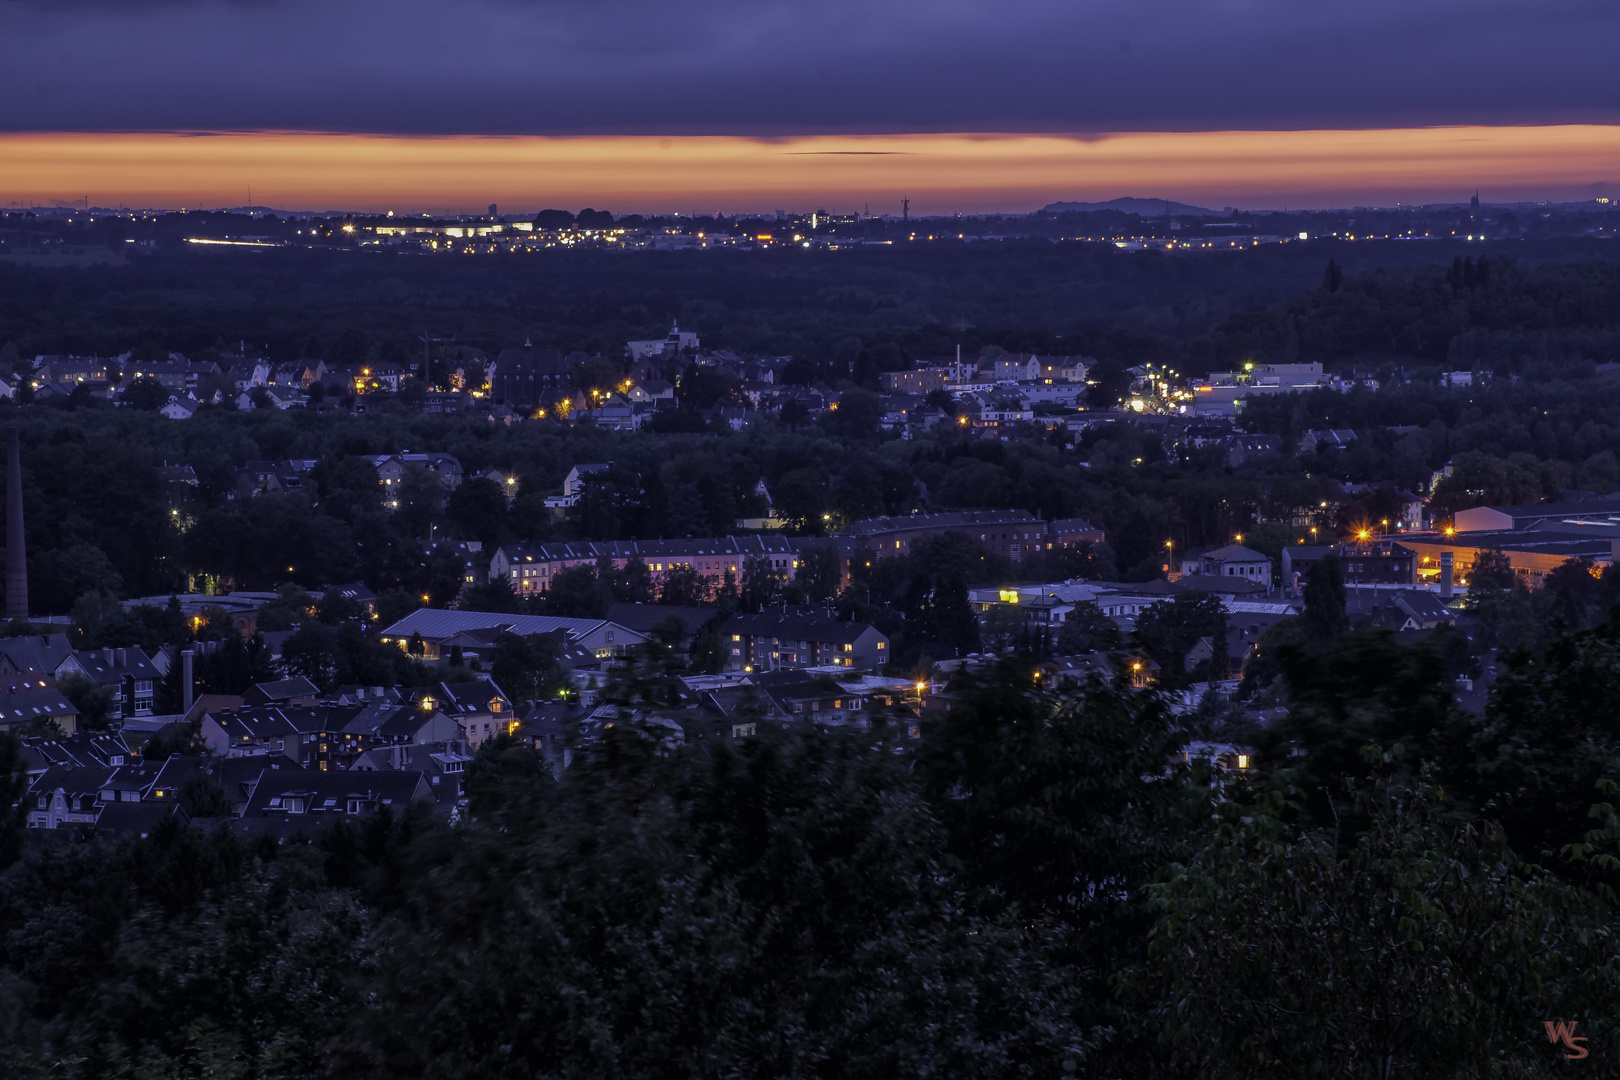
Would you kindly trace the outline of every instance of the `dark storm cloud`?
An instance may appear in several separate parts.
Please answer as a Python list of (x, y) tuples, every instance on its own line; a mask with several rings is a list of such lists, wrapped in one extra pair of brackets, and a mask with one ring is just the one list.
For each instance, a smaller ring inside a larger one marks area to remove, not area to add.
[(762, 134), (912, 130), (1062, 131), (1620, 121), (1620, 68), (1611, 57), (1620, 35), (1620, 5), (1592, 0), (1526, 2), (1373, 0), (825, 0), (816, 3), (654, 0), (234, 0), (0, 0), (0, 127), (14, 130), (279, 128), (436, 133), (730, 132)]

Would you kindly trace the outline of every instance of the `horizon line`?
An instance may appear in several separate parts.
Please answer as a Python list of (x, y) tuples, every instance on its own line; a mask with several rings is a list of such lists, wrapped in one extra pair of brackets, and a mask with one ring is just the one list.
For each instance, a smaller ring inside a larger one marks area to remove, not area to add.
[(1177, 202), (1245, 210), (1314, 210), (1451, 204), (1462, 192), (1489, 191), (1489, 204), (1577, 202), (1609, 193), (1620, 179), (1620, 125), (1521, 125), (1106, 133), (919, 133), (782, 136), (690, 135), (400, 135), (302, 131), (0, 132), (0, 204), (36, 208), (96, 201), (147, 207), (245, 206), (250, 184), (253, 205), (300, 213), (364, 206), (409, 213), (463, 210), (468, 204), (619, 205), (621, 213), (693, 216), (711, 207), (810, 204), (898, 211), (908, 197), (915, 215), (1029, 213), (1055, 201), (1102, 202), (1131, 190), (1175, 190)]

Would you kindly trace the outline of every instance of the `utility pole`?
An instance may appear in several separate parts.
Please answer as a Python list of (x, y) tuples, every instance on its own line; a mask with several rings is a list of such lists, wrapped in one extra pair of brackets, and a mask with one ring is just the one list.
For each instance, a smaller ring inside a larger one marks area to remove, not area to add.
[(903, 198), (902, 202), (903, 206), (903, 222), (909, 222), (909, 198)]

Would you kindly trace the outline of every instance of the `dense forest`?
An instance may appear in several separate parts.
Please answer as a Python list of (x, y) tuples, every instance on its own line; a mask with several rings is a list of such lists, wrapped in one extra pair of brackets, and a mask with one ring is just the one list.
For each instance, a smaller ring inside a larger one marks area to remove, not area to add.
[[(1175, 718), (1158, 696), (1100, 682), (1036, 692), (1022, 663), (952, 683), (956, 707), (924, 718), (920, 742), (879, 717), (862, 732), (811, 730), (671, 751), (626, 723), (578, 749), (572, 767), (555, 777), (529, 747), (502, 736), (485, 744), (468, 773), (469, 812), (453, 825), (411, 811), (310, 830), (292, 841), (168, 826), (141, 840), (23, 839), (15, 815), (0, 834), (0, 1060), (13, 1077), (782, 1076), (1551, 1076), (1568, 1067), (1541, 1022), (1576, 1020), (1593, 1076), (1617, 1076), (1612, 1046), (1620, 984), (1613, 943), (1620, 828), (1610, 778), (1620, 774), (1620, 721), (1612, 693), (1620, 625), (1607, 620), (1508, 658), (1483, 716), (1456, 706), (1442, 655), (1379, 632), (1344, 632), (1307, 613), (1304, 636), (1280, 652), (1291, 708), (1265, 735), (1255, 765), (1221, 780), (1199, 763), (1167, 767), (1190, 737), (1224, 737), (1231, 720), (1215, 712)], [(606, 698), (632, 706), (663, 684), (656, 663), (618, 674)], [(16, 744), (0, 740), (0, 775), (11, 776)]]
[[(626, 340), (662, 336), (672, 320), (700, 334), (705, 347), (804, 358), (803, 378), (833, 381), (907, 367), (925, 358), (992, 345), (1012, 351), (1090, 355), (1111, 364), (1162, 363), (1196, 373), (1247, 359), (1497, 367), (1614, 358), (1620, 315), (1615, 266), (1603, 241), (1577, 239), (1470, 244), (1453, 241), (1345, 241), (1328, 238), (1303, 244), (1270, 244), (1243, 253), (1175, 254), (1119, 251), (1105, 245), (1024, 240), (878, 247), (847, 251), (580, 252), (455, 259), (357, 251), (187, 251), (137, 256), (126, 264), (55, 270), (0, 262), (0, 345), (11, 341), (23, 357), (52, 353), (115, 355), (144, 344), (189, 353), (241, 343), (280, 362), (320, 356), (407, 360), (423, 354), (423, 336), (489, 353), (524, 342), (617, 357)], [(1452, 260), (1472, 259), (1488, 248), (1491, 271), (1484, 282), (1451, 274)], [(1324, 266), (1331, 259), (1343, 277), (1331, 292), (1325, 287)], [(354, 356), (351, 332), (360, 334), (364, 355)]]

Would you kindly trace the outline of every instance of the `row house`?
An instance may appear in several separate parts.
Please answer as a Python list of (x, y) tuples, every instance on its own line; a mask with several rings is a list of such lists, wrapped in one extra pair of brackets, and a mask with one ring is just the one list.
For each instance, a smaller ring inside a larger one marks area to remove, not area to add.
[[(920, 541), (953, 532), (981, 541), (993, 550), (1016, 561), (1034, 552), (1072, 544), (1075, 540), (1061, 541), (1051, 533), (1048, 522), (1027, 511), (966, 511), (864, 519), (853, 523), (846, 535), (864, 543), (878, 556), (907, 554)], [(1087, 528), (1086, 539), (1100, 538), (1101, 534)]]
[(888, 662), (889, 638), (870, 624), (841, 621), (830, 616), (764, 612), (759, 614), (735, 616), (721, 626), (720, 633), (729, 653), (728, 666), (733, 669), (759, 671), (828, 666), (874, 670)]
[(645, 566), (657, 586), (675, 571), (694, 571), (712, 588), (721, 588), (728, 574), (739, 586), (750, 573), (762, 570), (789, 581), (798, 570), (798, 552), (813, 539), (776, 536), (729, 536), (717, 538), (675, 540), (508, 544), (497, 549), (490, 562), (490, 580), (504, 580), (519, 597), (546, 592), (556, 574), (578, 566), (594, 567), (605, 560), (621, 571), (638, 559)]
[(283, 756), (303, 767), (325, 771), (342, 760), (342, 732), (361, 710), (361, 706), (305, 705), (276, 704), (220, 710), (204, 715), (200, 735), (212, 754), (222, 757), (258, 757)]
[(562, 632), (571, 648), (583, 649), (599, 660), (610, 659), (646, 642), (646, 636), (607, 620), (600, 619), (518, 615), (462, 610), (424, 608), (414, 611), (382, 631), (379, 641), (428, 661), (437, 661), (449, 655), (455, 643), (478, 631), (494, 632), (490, 640), (505, 632), (521, 636)]
[(447, 491), (453, 490), (461, 484), (464, 474), (463, 469), (458, 459), (449, 454), (441, 453), (407, 453), (380, 455), (371, 459), (378, 473), (380, 483), (391, 491), (401, 483), (407, 469), (413, 467), (420, 468), (435, 475)]
[(154, 715), (155, 689), (163, 674), (140, 648), (105, 648), (97, 650), (76, 650), (58, 666), (55, 673), (57, 680), (75, 674), (90, 678), (110, 693), (113, 702), (109, 720), (120, 721), (128, 718)]

